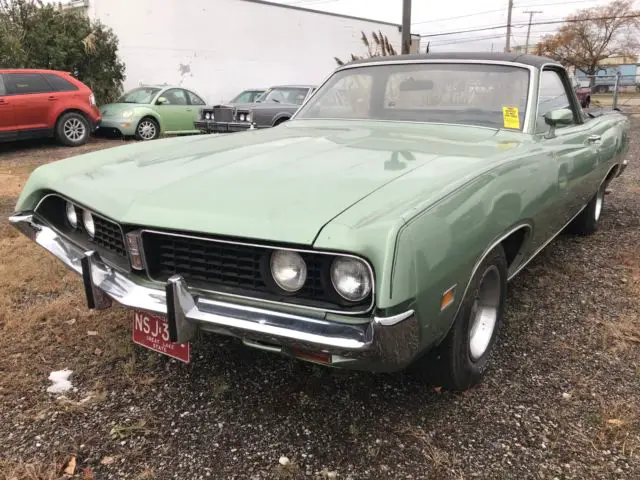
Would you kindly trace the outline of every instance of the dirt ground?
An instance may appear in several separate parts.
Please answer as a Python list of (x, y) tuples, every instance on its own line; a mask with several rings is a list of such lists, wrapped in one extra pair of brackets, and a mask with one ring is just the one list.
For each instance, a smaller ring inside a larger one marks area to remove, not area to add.
[[(58, 479), (65, 468), (82, 479), (257, 479), (268, 478), (415, 479), (640, 479), (640, 238), (640, 120), (633, 119), (629, 170), (612, 185), (613, 191), (606, 199), (601, 229), (589, 238), (561, 235), (509, 285), (506, 324), (493, 365), (482, 385), (463, 394), (449, 394), (418, 382), (407, 375), (378, 375), (325, 369), (245, 348), (229, 339), (207, 335), (194, 345), (193, 363), (186, 366), (131, 344), (131, 314), (120, 307), (97, 313), (85, 309), (80, 281), (43, 251), (12, 230), (6, 220), (30, 171), (39, 164), (85, 151), (113, 146), (119, 141), (99, 140), (79, 149), (66, 149), (47, 143), (0, 146), (0, 479)], [(46, 393), (50, 371), (72, 369), (73, 390), (60, 395)]]

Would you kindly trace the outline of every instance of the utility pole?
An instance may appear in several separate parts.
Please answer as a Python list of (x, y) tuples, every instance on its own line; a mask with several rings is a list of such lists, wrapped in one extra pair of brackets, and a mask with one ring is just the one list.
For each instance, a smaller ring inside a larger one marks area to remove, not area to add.
[(407, 54), (410, 52), (411, 38), (411, 0), (403, 0), (402, 27), (402, 39), (401, 54)]
[(530, 33), (533, 15), (537, 13), (544, 13), (541, 11), (525, 11), (522, 13), (529, 13), (529, 20), (527, 33), (525, 47), (525, 54), (529, 53), (528, 51), (529, 47)]
[(511, 25), (512, 14), (513, 4), (513, 0), (509, 0), (508, 6), (508, 10), (507, 29), (506, 35), (505, 52), (509, 52), (510, 50)]

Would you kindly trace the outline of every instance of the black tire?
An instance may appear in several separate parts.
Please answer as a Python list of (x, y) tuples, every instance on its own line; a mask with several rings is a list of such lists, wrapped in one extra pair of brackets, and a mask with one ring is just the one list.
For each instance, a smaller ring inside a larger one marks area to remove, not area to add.
[(148, 141), (157, 139), (160, 135), (160, 127), (157, 121), (150, 117), (143, 117), (140, 121), (136, 127), (135, 138), (140, 141)]
[[(507, 260), (502, 246), (497, 246), (484, 259), (474, 274), (450, 331), (442, 343), (421, 360), (421, 368), (429, 370), (428, 378), (437, 385), (451, 391), (464, 391), (478, 384), (482, 379), (489, 365), (490, 358), (504, 320), (504, 310), (507, 288)], [(488, 322), (479, 313), (490, 304), (494, 306), (495, 314), (488, 323), (493, 325), (492, 331), (482, 328)], [(474, 324), (476, 333), (486, 332), (479, 337), (472, 336)], [(478, 303), (480, 298), (486, 299), (484, 307)], [(488, 290), (493, 292), (487, 297)], [(476, 338), (483, 340), (474, 342)]]
[(57, 121), (55, 129), (55, 134), (57, 141), (66, 146), (72, 146), (72, 147), (84, 145), (88, 140), (90, 136), (90, 126), (89, 122), (84, 115), (74, 112), (70, 112), (62, 115)]
[(281, 118), (277, 120), (276, 120), (273, 125), (274, 127), (280, 125), (290, 119), (288, 118)]
[(601, 185), (596, 193), (583, 210), (570, 224), (568, 230), (572, 233), (579, 235), (591, 235), (597, 231), (602, 212), (604, 205), (605, 196), (608, 183), (606, 180)]

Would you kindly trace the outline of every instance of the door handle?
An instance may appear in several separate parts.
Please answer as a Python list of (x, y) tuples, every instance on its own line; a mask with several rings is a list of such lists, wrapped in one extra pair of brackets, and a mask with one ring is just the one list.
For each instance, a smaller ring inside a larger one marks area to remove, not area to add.
[(594, 144), (602, 143), (601, 142), (601, 136), (599, 135), (590, 135), (587, 139), (588, 142)]
[(190, 108), (187, 108), (186, 111), (191, 111), (194, 109)]
[(50, 101), (56, 101), (58, 98), (55, 96), (49, 96), (48, 99)]

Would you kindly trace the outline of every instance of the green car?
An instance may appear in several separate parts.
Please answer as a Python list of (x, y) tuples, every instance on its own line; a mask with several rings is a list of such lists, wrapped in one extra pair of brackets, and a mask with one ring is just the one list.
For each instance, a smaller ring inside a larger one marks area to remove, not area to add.
[(155, 140), (161, 135), (193, 134), (200, 133), (194, 126), (194, 122), (199, 116), (200, 109), (206, 105), (203, 99), (191, 90), (176, 86), (144, 86), (132, 90), (121, 96), (116, 103), (106, 104), (100, 108), (102, 120), (98, 128), (103, 131), (115, 131), (124, 136), (134, 136), (139, 140)]
[(184, 137), (117, 147), (45, 165), (34, 171), (19, 198), (11, 223), (82, 277), (88, 308), (104, 309), (114, 300), (132, 309), (132, 341), (188, 363), (193, 338), (200, 331), (236, 337), (247, 346), (328, 366), (375, 371), (395, 372), (411, 365), (447, 388), (458, 391), (479, 383), (489, 365), (504, 316), (507, 283), (567, 226), (583, 236), (597, 230), (608, 185), (623, 171), (628, 143), (628, 119), (617, 111), (584, 114), (562, 66), (546, 58), (512, 54), (465, 54), (451, 53), (374, 58), (353, 62), (336, 70), (289, 121), (275, 128), (250, 130), (233, 135)]

